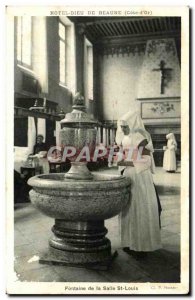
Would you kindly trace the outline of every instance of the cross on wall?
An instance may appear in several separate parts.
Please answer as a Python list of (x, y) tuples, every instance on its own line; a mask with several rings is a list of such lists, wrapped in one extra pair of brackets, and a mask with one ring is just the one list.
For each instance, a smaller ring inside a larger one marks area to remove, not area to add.
[(165, 68), (166, 63), (165, 62), (164, 60), (161, 60), (159, 66), (161, 68), (156, 68), (151, 71), (157, 71), (161, 72), (161, 77), (160, 92), (162, 94), (164, 94), (165, 90), (164, 91), (165, 87), (165, 82), (167, 78), (168, 80), (168, 72), (169, 72), (173, 69), (171, 68)]

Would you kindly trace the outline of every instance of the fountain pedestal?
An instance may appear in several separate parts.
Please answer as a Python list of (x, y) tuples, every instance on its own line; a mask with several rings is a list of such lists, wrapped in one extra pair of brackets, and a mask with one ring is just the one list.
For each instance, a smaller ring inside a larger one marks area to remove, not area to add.
[(41, 263), (48, 263), (81, 267), (92, 268), (98, 269), (107, 268), (110, 264), (116, 253), (112, 254), (111, 251), (111, 244), (109, 239), (105, 237), (107, 230), (104, 226), (104, 221), (73, 222), (69, 222), (62, 220), (55, 220), (55, 224), (52, 229), (54, 236), (50, 239), (49, 244), (49, 252), (44, 255), (40, 260)]

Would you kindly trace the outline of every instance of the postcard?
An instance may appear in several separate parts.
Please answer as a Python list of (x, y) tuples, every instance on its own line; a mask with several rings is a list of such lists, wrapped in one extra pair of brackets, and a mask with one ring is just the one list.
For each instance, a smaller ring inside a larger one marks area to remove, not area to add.
[(7, 238), (6, 253), (7, 279), (6, 293), (10, 295), (156, 295), (182, 295), (190, 293), (189, 248), (189, 80), (189, 7), (174, 6), (6, 6), (6, 80), (7, 84), (6, 105), (7, 114), (6, 129), (7, 136), (6, 183), (7, 192), (6, 215)]

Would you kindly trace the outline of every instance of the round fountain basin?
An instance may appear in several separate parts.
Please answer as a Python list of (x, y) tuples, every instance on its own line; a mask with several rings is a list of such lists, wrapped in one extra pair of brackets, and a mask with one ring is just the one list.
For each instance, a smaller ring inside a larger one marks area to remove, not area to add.
[(118, 175), (102, 174), (93, 172), (93, 179), (87, 180), (75, 180), (65, 178), (63, 173), (49, 174), (44, 174), (33, 177), (29, 179), (28, 184), (34, 188), (30, 192), (30, 197), (31, 201), (40, 211), (46, 215), (56, 219), (63, 219), (67, 221), (92, 221), (108, 219), (118, 214), (127, 203), (129, 198), (129, 189), (130, 183), (125, 177)]

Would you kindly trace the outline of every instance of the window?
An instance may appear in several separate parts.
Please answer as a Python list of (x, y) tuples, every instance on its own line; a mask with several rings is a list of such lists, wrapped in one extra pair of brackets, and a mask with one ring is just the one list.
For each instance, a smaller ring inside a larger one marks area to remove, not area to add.
[(85, 97), (89, 100), (93, 100), (93, 46), (89, 40), (85, 37), (85, 67), (84, 71), (85, 75)]
[(67, 84), (66, 83), (66, 28), (64, 24), (62, 24), (59, 20), (59, 83), (63, 85)]
[(92, 45), (88, 45), (87, 48), (87, 78), (88, 88), (87, 86), (88, 90), (88, 98), (89, 100), (93, 100), (93, 50)]
[(30, 68), (32, 67), (32, 17), (30, 16), (23, 16), (17, 18), (17, 58), (18, 64), (19, 64), (25, 67)]

